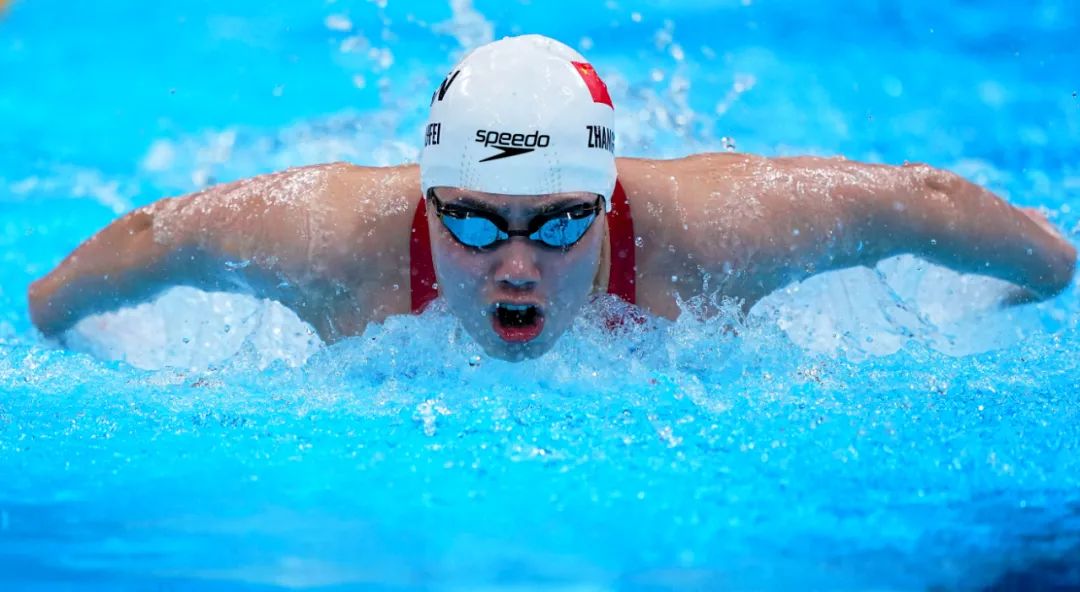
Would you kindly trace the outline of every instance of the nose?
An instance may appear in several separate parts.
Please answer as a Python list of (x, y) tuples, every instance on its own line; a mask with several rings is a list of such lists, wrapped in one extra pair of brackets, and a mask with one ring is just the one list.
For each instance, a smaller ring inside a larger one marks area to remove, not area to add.
[(496, 250), (496, 258), (493, 276), (499, 286), (517, 290), (530, 290), (539, 283), (541, 276), (540, 270), (537, 264), (537, 249), (529, 244), (525, 237), (513, 237), (505, 244)]

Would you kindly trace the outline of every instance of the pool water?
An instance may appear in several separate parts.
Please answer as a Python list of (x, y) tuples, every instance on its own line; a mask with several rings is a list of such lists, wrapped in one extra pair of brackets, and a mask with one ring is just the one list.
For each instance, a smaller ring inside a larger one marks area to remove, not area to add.
[[(1075, 285), (1046, 304), (1001, 309), (1003, 283), (936, 268), (909, 256), (813, 278), (769, 297), (744, 318), (730, 310), (711, 320), (684, 317), (612, 335), (585, 318), (540, 360), (513, 365), (485, 357), (441, 307), (371, 327), (364, 335), (326, 348), (288, 311), (270, 301), (178, 288), (143, 306), (87, 319), (66, 337), (74, 350), (61, 349), (34, 333), (26, 311), (25, 288), (118, 214), (161, 197), (290, 166), (335, 160), (382, 166), (416, 159), (429, 93), (464, 49), (506, 34), (550, 34), (583, 51), (607, 80), (616, 104), (619, 154), (668, 158), (706, 150), (833, 155), (877, 162), (921, 161), (958, 172), (1021, 205), (1040, 207), (1075, 244), (1080, 228), (1079, 6), (1066, 0), (963, 2), (615, 1), (283, 2), (62, 2), (15, 0), (0, 21), (0, 586), (5, 590), (279, 590), (283, 589), (580, 590), (1016, 590), (1080, 588), (1080, 314)], [(688, 314), (709, 303), (683, 302)]]

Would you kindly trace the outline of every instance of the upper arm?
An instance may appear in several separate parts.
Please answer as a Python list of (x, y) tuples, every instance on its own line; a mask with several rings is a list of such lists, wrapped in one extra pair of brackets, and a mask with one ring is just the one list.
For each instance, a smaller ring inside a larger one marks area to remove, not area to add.
[(671, 249), (653, 251), (657, 269), (682, 269), (680, 276), (699, 282), (679, 290), (685, 294), (700, 293), (706, 278), (724, 293), (750, 303), (776, 289), (818, 272), (860, 265), (872, 265), (886, 257), (902, 253), (915, 254), (960, 271), (991, 275), (1031, 289), (1043, 297), (1059, 292), (1072, 278), (1076, 251), (1060, 235), (988, 191), (952, 173), (920, 164), (899, 166), (859, 163), (837, 158), (798, 157), (769, 159), (755, 156), (709, 154), (664, 163), (660, 179), (668, 179), (666, 188), (653, 189), (661, 202), (672, 202), (675, 219), (668, 215), (657, 233)]
[[(225, 185), (193, 195), (159, 202), (152, 209), (154, 237), (161, 242), (170, 243), (180, 251), (195, 251), (199, 277), (194, 283), (208, 289), (245, 290), (295, 306), (304, 306), (329, 294), (352, 290), (365, 274), (362, 267), (372, 261), (373, 250), (364, 248), (369, 228), (378, 222), (376, 214), (378, 197), (368, 200), (360, 199), (354, 194), (372, 190), (380, 169), (357, 169), (344, 165), (323, 165), (291, 169)], [(354, 183), (349, 176), (358, 173), (369, 177), (371, 182)]]
[(891, 253), (891, 243), (873, 230), (882, 228), (880, 212), (891, 207), (881, 195), (903, 190), (909, 179), (894, 168), (813, 157), (772, 159), (744, 154), (705, 154), (660, 164), (660, 174), (652, 175), (666, 186), (652, 188), (653, 199), (669, 209), (651, 234), (660, 243), (650, 249), (651, 268), (680, 271), (672, 276), (674, 288), (684, 296), (718, 289), (723, 295), (742, 299), (748, 305), (772, 291), (816, 272), (874, 262)]
[[(208, 290), (241, 291), (281, 301), (318, 327), (337, 310), (364, 310), (364, 299), (379, 283), (372, 280), (394, 265), (396, 256), (407, 251), (407, 231), (403, 228), (394, 233), (406, 246), (392, 243), (389, 233), (407, 217), (406, 196), (416, 197), (418, 183), (411, 169), (375, 169), (338, 164), (300, 168), (213, 187), (192, 195), (161, 200), (126, 215), (86, 241), (48, 275), (33, 284), (28, 293), (34, 323), (49, 335), (64, 330), (83, 316), (144, 300), (172, 285), (189, 285)], [(364, 319), (353, 311), (354, 325), (359, 326)]]
[(286, 270), (301, 269), (307, 259), (312, 237), (311, 233), (313, 210), (325, 197), (328, 173), (319, 166), (293, 169), (213, 187), (192, 195), (159, 201), (147, 210), (151, 217), (154, 240), (178, 250), (195, 250), (204, 260), (203, 281), (209, 283), (228, 282), (229, 272), (249, 269)]

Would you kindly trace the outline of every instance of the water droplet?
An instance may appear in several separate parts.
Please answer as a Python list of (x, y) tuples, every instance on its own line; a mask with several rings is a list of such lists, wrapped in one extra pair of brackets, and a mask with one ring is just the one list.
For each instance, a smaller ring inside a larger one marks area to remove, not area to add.
[(799, 236), (800, 234), (800, 230), (797, 228), (796, 228), (792, 230), (792, 235), (795, 236)]
[(337, 14), (327, 16), (324, 20), (324, 25), (330, 30), (342, 32), (348, 32), (353, 28), (353, 24), (347, 16)]
[(480, 365), (481, 363), (481, 358), (479, 355), (475, 355), (470, 358), (468, 362), (471, 367), (476, 367)]
[(936, 246), (937, 245), (937, 241), (936, 239), (932, 239), (931, 238), (930, 243), (932, 246)]
[(182, 342), (186, 344), (190, 343), (190, 338), (188, 337), (183, 337), (182, 340)]
[(231, 325), (226, 324), (224, 327), (224, 331), (225, 333), (229, 333), (231, 330)]
[(643, 237), (641, 236), (637, 236), (634, 241), (636, 246), (640, 248), (644, 246), (645, 242)]

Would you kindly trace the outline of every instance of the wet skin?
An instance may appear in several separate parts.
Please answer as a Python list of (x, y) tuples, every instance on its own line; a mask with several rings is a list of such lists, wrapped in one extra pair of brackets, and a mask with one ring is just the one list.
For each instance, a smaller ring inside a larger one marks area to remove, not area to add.
[[(817, 272), (870, 264), (906, 252), (960, 271), (994, 276), (1016, 284), (1018, 299), (1046, 299), (1066, 288), (1073, 277), (1076, 250), (1037, 212), (1017, 208), (954, 174), (923, 165), (887, 166), (811, 157), (772, 159), (742, 154), (704, 154), (675, 160), (617, 159), (619, 177), (632, 207), (635, 230), (638, 305), (653, 314), (675, 319), (680, 313), (676, 298), (689, 299), (708, 290), (741, 301), (746, 309), (770, 292)], [(294, 169), (213, 187), (192, 195), (162, 200), (125, 215), (86, 241), (52, 271), (29, 287), (30, 317), (45, 336), (57, 336), (87, 315), (143, 301), (174, 285), (244, 292), (281, 301), (314, 327), (326, 342), (361, 333), (367, 323), (410, 312), (409, 238), (413, 213), (420, 199), (419, 171), (415, 165), (376, 168), (339, 163)], [(602, 216), (567, 254), (546, 252), (518, 237), (490, 253), (468, 252), (450, 238), (429, 207), (428, 220), (438, 281), (450, 308), (473, 337), (492, 355), (513, 360), (540, 355), (566, 330), (592, 290), (602, 291), (607, 237)], [(530, 299), (545, 306), (543, 332), (531, 343), (509, 343), (498, 338), (484, 313), (496, 300)], [(514, 225), (525, 224), (533, 208), (563, 196), (533, 196), (533, 203), (518, 196), (482, 195)]]

